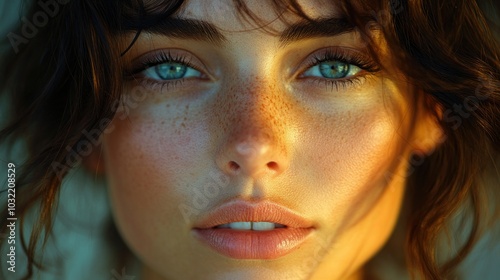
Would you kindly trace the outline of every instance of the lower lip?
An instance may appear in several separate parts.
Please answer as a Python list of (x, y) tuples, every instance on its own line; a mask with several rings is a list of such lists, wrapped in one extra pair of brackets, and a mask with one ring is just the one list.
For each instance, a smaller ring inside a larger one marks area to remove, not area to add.
[(273, 259), (281, 257), (288, 254), (297, 249), (299, 245), (303, 243), (312, 231), (312, 228), (281, 228), (265, 231), (243, 230), (208, 228), (210, 229), (195, 229), (196, 236), (204, 243), (221, 254), (236, 259)]

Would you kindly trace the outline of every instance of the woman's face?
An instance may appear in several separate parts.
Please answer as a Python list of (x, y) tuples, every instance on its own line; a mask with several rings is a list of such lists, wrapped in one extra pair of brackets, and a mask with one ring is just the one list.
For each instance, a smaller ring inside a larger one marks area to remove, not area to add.
[[(229, 1), (211, 1), (191, 0), (175, 17), (203, 22), (176, 21), (143, 33), (124, 58), (133, 65), (131, 79), (125, 82), (124, 104), (104, 135), (104, 157), (114, 218), (123, 239), (143, 263), (143, 279), (339, 279), (356, 278), (364, 262), (376, 253), (389, 237), (398, 215), (404, 190), (404, 174), (406, 159), (423, 141), (409, 128), (413, 117), (411, 95), (405, 82), (377, 66), (366, 50), (358, 33), (341, 24), (341, 20), (309, 26), (296, 16), (284, 14), (287, 24), (276, 17), (271, 6), (262, 2), (248, 6), (277, 32), (271, 33), (243, 20)], [(327, 3), (302, 1), (304, 10), (313, 18), (339, 17), (336, 7)], [(385, 58), (383, 39), (373, 34), (380, 43), (380, 57)], [(415, 129), (425, 131), (430, 129), (417, 121)]]

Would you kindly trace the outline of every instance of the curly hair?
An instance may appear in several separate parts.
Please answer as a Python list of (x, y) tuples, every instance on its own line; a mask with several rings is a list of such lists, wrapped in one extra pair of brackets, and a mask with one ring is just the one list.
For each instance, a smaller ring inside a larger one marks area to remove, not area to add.
[[(347, 20), (363, 34), (368, 35), (370, 26), (375, 25), (382, 31), (397, 65), (417, 91), (425, 97), (429, 109), (433, 111), (446, 136), (446, 140), (423, 160), (417, 159), (411, 164), (412, 172), (408, 179), (409, 191), (406, 249), (409, 271), (426, 279), (446, 279), (471, 250), (480, 233), (480, 228), (487, 215), (485, 188), (480, 179), (485, 169), (500, 150), (500, 51), (497, 22), (485, 13), (486, 9), (500, 10), (492, 1), (438, 0), (339, 1), (338, 6)], [(82, 131), (102, 130), (102, 119), (112, 119), (116, 112), (114, 101), (119, 100), (122, 89), (122, 67), (119, 57), (128, 50), (119, 49), (115, 35), (131, 31), (140, 33), (142, 29), (155, 25), (160, 18), (174, 15), (185, 2), (181, 0), (163, 1), (113, 0), (63, 1), (50, 1), (52, 14), (46, 12), (45, 24), (28, 26), (26, 21), (19, 25), (17, 31), (9, 33), (4, 43), (12, 46), (3, 57), (4, 63), (0, 67), (0, 87), (10, 109), (6, 125), (0, 130), (0, 140), (7, 144), (21, 143), (25, 149), (27, 157), (21, 168), (22, 173), (17, 182), (18, 195), (17, 210), (21, 217), (33, 208), (39, 209), (37, 221), (27, 241), (21, 233), (22, 245), (28, 257), (26, 280), (34, 275), (34, 267), (43, 267), (34, 257), (41, 239), (46, 241), (50, 233), (62, 180), (75, 163), (68, 164), (70, 151), (83, 139)], [(443, 264), (436, 259), (436, 243), (440, 234), (460, 208), (467, 205), (472, 218), (472, 225), (466, 240), (455, 254)], [(277, 16), (287, 10), (311, 21), (296, 0), (272, 0)], [(243, 0), (233, 0), (243, 19), (259, 24), (260, 18), (249, 9)], [(35, 20), (42, 10), (46, 11), (38, 1), (31, 1), (26, 18)], [(2, 231), (6, 231), (7, 209), (1, 209)], [(367, 36), (363, 36), (375, 57), (375, 45)]]

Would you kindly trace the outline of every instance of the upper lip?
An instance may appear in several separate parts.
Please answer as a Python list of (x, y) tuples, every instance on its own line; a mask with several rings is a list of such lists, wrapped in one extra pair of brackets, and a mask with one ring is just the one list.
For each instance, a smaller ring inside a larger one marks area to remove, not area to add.
[(312, 222), (301, 216), (295, 213), (291, 210), (278, 204), (268, 201), (264, 201), (256, 203), (252, 203), (242, 200), (232, 200), (217, 207), (207, 213), (199, 222), (195, 224), (194, 228), (199, 229), (206, 229), (215, 227), (224, 224), (235, 222), (270, 222), (284, 225), (289, 228), (309, 228), (313, 227)]

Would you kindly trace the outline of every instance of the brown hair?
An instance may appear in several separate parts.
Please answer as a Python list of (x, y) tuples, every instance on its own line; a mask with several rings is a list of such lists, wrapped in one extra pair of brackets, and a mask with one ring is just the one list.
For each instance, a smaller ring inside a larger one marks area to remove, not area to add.
[[(486, 186), (478, 182), (486, 166), (500, 150), (500, 48), (493, 32), (500, 28), (492, 19), (487, 17), (476, 1), (461, 0), (339, 1), (338, 6), (362, 34), (369, 35), (368, 26), (374, 23), (381, 29), (399, 68), (427, 99), (446, 135), (446, 141), (424, 159), (413, 161), (409, 184), (409, 196), (406, 250), (409, 270), (427, 279), (446, 279), (471, 250), (478, 236), (481, 223), (489, 211), (481, 207), (486, 201), (484, 194)], [(119, 59), (124, 50), (119, 48), (113, 36), (130, 30), (139, 32), (144, 28), (155, 24), (158, 18), (172, 16), (182, 5), (184, 1), (147, 1), (147, 7), (140, 0), (116, 1), (73, 1), (52, 1), (59, 11), (33, 34), (25, 37), (26, 25), (21, 24), (17, 32), (9, 33), (7, 38), (12, 47), (0, 69), (0, 84), (10, 107), (9, 120), (0, 132), (0, 139), (11, 144), (20, 140), (27, 152), (17, 183), (17, 212), (21, 218), (32, 207), (40, 207), (39, 216), (27, 243), (21, 234), (22, 245), (28, 256), (28, 279), (33, 275), (33, 267), (38, 265), (35, 252), (41, 237), (46, 241), (51, 229), (53, 216), (62, 179), (78, 160), (70, 160), (70, 154), (84, 138), (82, 131), (103, 130), (102, 120), (111, 119), (116, 112), (115, 101), (120, 99), (123, 70)], [(455, 255), (442, 264), (436, 258), (436, 244), (438, 237), (456, 212), (466, 204), (472, 217), (472, 226), (467, 238)], [(308, 19), (295, 0), (273, 0), (277, 15), (289, 11)], [(233, 0), (243, 18), (258, 23), (259, 19), (245, 4), (243, 0)], [(27, 18), (32, 19), (42, 8), (33, 1)], [(7, 210), (1, 210), (2, 231), (6, 231)], [(492, 1), (481, 1), (486, 5), (498, 8)]]

